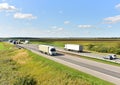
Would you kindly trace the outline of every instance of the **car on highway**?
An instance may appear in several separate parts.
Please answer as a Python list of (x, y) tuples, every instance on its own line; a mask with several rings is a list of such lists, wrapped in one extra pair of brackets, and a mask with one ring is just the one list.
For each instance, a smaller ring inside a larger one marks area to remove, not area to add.
[(109, 55), (102, 58), (112, 60), (117, 59), (117, 58), (116, 54), (109, 54)]

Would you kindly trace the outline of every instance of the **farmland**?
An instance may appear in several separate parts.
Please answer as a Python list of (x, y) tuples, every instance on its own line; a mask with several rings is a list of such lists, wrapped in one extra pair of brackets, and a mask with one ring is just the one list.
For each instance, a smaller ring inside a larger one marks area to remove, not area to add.
[[(47, 59), (41, 56), (35, 54), (30, 51), (23, 49), (19, 49), (12, 45), (10, 45), (6, 43), (0, 43), (0, 81), (1, 85), (36, 85), (45, 85), (49, 84), (50, 85), (112, 85), (111, 83), (107, 82), (92, 76), (84, 73), (65, 66), (61, 64), (55, 62)], [(25, 83), (27, 84), (24, 84)]]

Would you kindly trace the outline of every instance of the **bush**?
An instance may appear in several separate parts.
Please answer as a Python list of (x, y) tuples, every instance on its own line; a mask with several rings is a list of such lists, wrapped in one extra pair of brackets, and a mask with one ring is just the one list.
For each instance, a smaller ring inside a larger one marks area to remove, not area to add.
[(118, 48), (120, 48), (120, 43), (117, 43), (115, 47)]
[(109, 53), (115, 53), (119, 54), (120, 52), (118, 49), (120, 48), (111, 47), (107, 47), (102, 45), (103, 44), (95, 45), (89, 44), (88, 46), (88, 50), (96, 51), (96, 52)]
[(13, 84), (16, 85), (36, 85), (37, 84), (36, 80), (32, 77), (31, 78), (28, 74), (27, 76), (21, 77), (17, 79), (17, 81)]
[(120, 54), (120, 48), (118, 49), (116, 49), (115, 54)]
[(114, 53), (115, 51), (115, 47), (108, 47), (107, 51), (108, 50), (107, 52), (110, 53)]
[(108, 52), (108, 48), (106, 47), (101, 46), (103, 47), (98, 46), (100, 47), (97, 48), (98, 52), (107, 53)]
[(91, 44), (88, 44), (88, 45), (87, 49), (90, 50), (92, 50), (92, 47), (93, 49), (95, 45)]

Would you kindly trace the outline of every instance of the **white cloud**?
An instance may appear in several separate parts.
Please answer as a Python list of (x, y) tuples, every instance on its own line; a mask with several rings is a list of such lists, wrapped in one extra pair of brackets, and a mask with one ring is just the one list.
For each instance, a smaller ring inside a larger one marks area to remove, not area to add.
[(58, 26), (53, 26), (50, 28), (56, 29), (57, 27)]
[(56, 31), (63, 31), (64, 29), (64, 28), (56, 26), (53, 26), (51, 27), (53, 32), (53, 30)]
[(65, 29), (61, 27), (56, 30), (58, 31), (63, 31)]
[(7, 0), (2, 0), (2, 2), (5, 2)]
[(7, 3), (0, 3), (0, 11), (13, 11), (18, 9), (14, 6), (10, 5)]
[(120, 3), (116, 5), (115, 8), (119, 9), (120, 7)]
[(54, 26), (50, 27), (53, 29), (49, 30), (49, 33), (54, 33), (52, 34), (60, 33), (64, 33), (64, 28), (62, 27)]
[(116, 15), (118, 16), (108, 17), (104, 19), (106, 23), (111, 24), (115, 23), (120, 22), (120, 15)]
[(113, 27), (109, 25), (108, 28), (112, 28)]
[(69, 21), (64, 21), (64, 24), (69, 24), (71, 22)]
[(78, 25), (78, 28), (90, 28), (94, 26), (91, 25)]
[(14, 18), (19, 19), (36, 19), (38, 17), (31, 15), (33, 14), (27, 14), (19, 13), (15, 13), (14, 16)]
[(55, 37), (58, 37), (71, 35), (71, 32), (69, 35), (68, 31), (64, 30), (66, 29), (62, 27), (56, 27), (58, 28), (49, 30), (49, 34), (50, 34)]

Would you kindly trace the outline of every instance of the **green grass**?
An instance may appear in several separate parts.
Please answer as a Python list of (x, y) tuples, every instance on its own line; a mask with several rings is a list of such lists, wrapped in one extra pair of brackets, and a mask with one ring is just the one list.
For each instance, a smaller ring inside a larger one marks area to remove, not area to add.
[(8, 44), (10, 43), (6, 43), (0, 42), (0, 50), (8, 50), (14, 48), (12, 47), (13, 45)]
[[(110, 85), (110, 83), (108, 84), (108, 82), (102, 80), (92, 76), (88, 74), (86, 74), (82, 72), (78, 71), (63, 65), (56, 62), (52, 61), (40, 56), (33, 53), (29, 51), (30, 56), (32, 56), (33, 60), (31, 63), (32, 64), (34, 64), (34, 66), (32, 65), (28, 65), (28, 68), (31, 68), (31, 70), (39, 68), (39, 70), (36, 70), (34, 74), (34, 72), (31, 73), (35, 75), (35, 74), (39, 75), (37, 74), (41, 74), (42, 80), (43, 81), (38, 81), (43, 83), (43, 85), (44, 85), (44, 83), (46, 84), (50, 82), (51, 84), (49, 85), (53, 85), (54, 82), (54, 85), (67, 85), (65, 84), (69, 85)], [(46, 75), (47, 73), (47, 77)], [(43, 82), (44, 81), (46, 82)]]
[(4, 46), (1, 42), (0, 44), (0, 50), (3, 50), (4, 48)]
[[(13, 49), (1, 50), (0, 51), (0, 85), (17, 85), (26, 81), (28, 81), (27, 83), (30, 81), (33, 82), (37, 82), (37, 84), (35, 85), (113, 85), (113, 84), (95, 77), (94, 77), (90, 75), (73, 69), (66, 66), (53, 61), (45, 58), (36, 54), (31, 52), (24, 49), (18, 49), (13, 46), (10, 47)], [(4, 43), (2, 43), (5, 47), (3, 48), (6, 48), (10, 46), (8, 45), (4, 45)], [(31, 84), (20, 84), (23, 85), (29, 85)], [(29, 74), (30, 78), (27, 77)]]
[(0, 51), (0, 85), (14, 85), (11, 83), (13, 83), (18, 75), (17, 68), (18, 70), (19, 66), (15, 61), (13, 61), (11, 57), (10, 57), (12, 52), (15, 50), (11, 49), (6, 49), (10, 47), (13, 48), (15, 47), (13, 46), (11, 46), (5, 43), (0, 43), (1, 50)]

